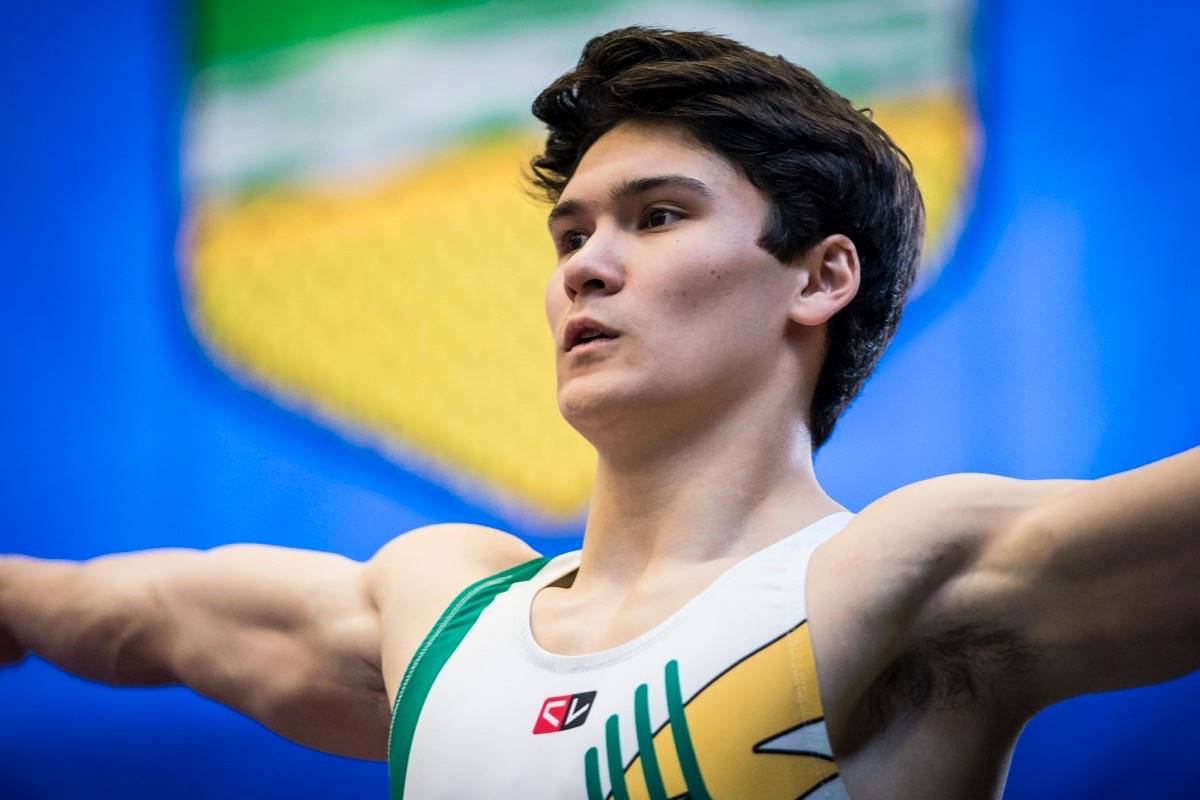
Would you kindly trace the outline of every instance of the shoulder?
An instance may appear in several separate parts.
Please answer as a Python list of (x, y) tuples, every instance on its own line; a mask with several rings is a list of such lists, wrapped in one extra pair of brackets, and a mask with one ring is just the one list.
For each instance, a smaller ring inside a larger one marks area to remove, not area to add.
[(827, 567), (842, 566), (849, 562), (857, 562), (863, 583), (874, 585), (876, 590), (856, 592), (856, 597), (867, 598), (897, 590), (915, 589), (919, 583), (956, 569), (984, 544), (1003, 516), (1015, 513), (1027, 503), (1023, 496), (1027, 482), (986, 474), (962, 473), (928, 479), (904, 486), (877, 499), (856, 515), (842, 532), (817, 551)]
[(906, 529), (959, 530), (974, 534), (991, 526), (998, 511), (1020, 507), (1028, 497), (1040, 493), (1042, 481), (1028, 481), (982, 473), (957, 473), (922, 480), (899, 488), (883, 496), (866, 507), (854, 520), (853, 525), (870, 528), (879, 535), (887, 536), (890, 529), (900, 525)]
[[(1076, 485), (1078, 481), (1024, 480), (983, 473), (958, 473), (922, 480), (890, 492), (867, 506), (849, 524), (843, 534), (830, 542), (830, 549), (846, 559), (869, 556), (878, 569), (871, 574), (874, 579), (892, 575), (904, 585), (919, 590), (919, 585), (957, 573), (1047, 497)], [(892, 588), (899, 588), (893, 580), (886, 581)]]
[(476, 581), (539, 557), (538, 553), (517, 537), (495, 529), (470, 524), (441, 524), (415, 529), (396, 537), (383, 546), (366, 565), (367, 592), (380, 617), (382, 670), (388, 697), (394, 698), (399, 684), (413, 654), (443, 611), (459, 593)]
[(860, 613), (894, 627), (908, 621), (921, 610), (924, 601), (954, 579), (968, 574), (980, 558), (1047, 498), (1075, 485), (1077, 481), (1023, 480), (982, 473), (960, 473), (933, 478), (906, 485), (876, 500), (856, 515), (843, 532), (826, 543), (817, 553), (820, 572), (836, 574), (838, 583), (846, 589), (838, 593)]
[(366, 565), (367, 587), (380, 607), (398, 595), (433, 595), (439, 599), (449, 594), (450, 598), (476, 580), (539, 557), (538, 552), (516, 536), (490, 527), (461, 523), (448, 523), (421, 527), (397, 536), (381, 547)]

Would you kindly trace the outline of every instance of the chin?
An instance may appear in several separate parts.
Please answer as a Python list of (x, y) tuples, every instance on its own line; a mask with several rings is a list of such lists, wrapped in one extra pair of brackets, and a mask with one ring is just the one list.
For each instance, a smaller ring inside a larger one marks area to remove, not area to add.
[(572, 379), (569, 383), (559, 388), (557, 397), (560, 413), (569, 424), (587, 438), (591, 438), (588, 432), (605, 429), (619, 423), (636, 404), (636, 394), (610, 380), (600, 379), (602, 376), (581, 376)]
[(624, 380), (619, 380), (620, 375), (596, 375), (578, 376), (558, 389), (558, 404), (561, 415), (574, 429), (595, 445), (627, 435), (650, 435), (665, 423), (664, 415), (670, 416), (672, 412), (687, 397), (662, 381), (633, 381), (627, 373)]

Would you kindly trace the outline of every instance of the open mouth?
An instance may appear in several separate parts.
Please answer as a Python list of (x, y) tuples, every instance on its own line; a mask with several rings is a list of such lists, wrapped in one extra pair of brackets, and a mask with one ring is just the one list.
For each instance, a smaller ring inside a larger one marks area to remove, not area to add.
[(618, 332), (600, 323), (588, 318), (579, 318), (569, 323), (566, 329), (564, 337), (564, 351), (569, 352), (583, 348), (593, 349), (618, 337)]
[(597, 332), (588, 332), (583, 334), (573, 346), (569, 348), (569, 352), (578, 351), (588, 349), (593, 349), (600, 346), (604, 343), (614, 340), (618, 336)]

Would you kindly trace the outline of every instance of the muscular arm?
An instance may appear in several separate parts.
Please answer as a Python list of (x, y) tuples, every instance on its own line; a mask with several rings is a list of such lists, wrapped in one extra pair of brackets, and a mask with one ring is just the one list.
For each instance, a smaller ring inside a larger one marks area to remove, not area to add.
[(973, 602), (1019, 631), (1037, 657), (1025, 684), (1035, 708), (1078, 694), (1161, 682), (1200, 669), (1200, 448), (1143, 467), (1046, 495), (990, 540), (980, 553), (976, 580), (966, 579), (963, 588), (946, 599), (969, 610)]
[(1200, 669), (1200, 448), (1147, 466), (1095, 481), (1023, 481), (983, 475), (948, 476), (908, 487), (862, 513), (863, 521), (887, 540), (890, 579), (879, 583), (880, 631), (894, 639), (884, 671), (870, 675), (878, 682), (905, 683), (906, 696), (952, 708), (981, 704), (992, 713), (1019, 720), (1054, 702), (1074, 695), (1160, 682)]
[(82, 677), (117, 685), (184, 684), (259, 721), (293, 741), (338, 754), (374, 759), (385, 759), (389, 712), (380, 672), (379, 619), (365, 581), (366, 565), (331, 554), (257, 545), (231, 545), (207, 551), (157, 550), (103, 557), (80, 563), (13, 557), (0, 558), (0, 663), (17, 659), (26, 650)]
[(230, 545), (207, 551), (161, 549), (102, 557), (83, 563), (0, 556), (0, 665), (14, 662), (30, 651), (84, 678), (120, 685), (182, 684), (248, 715), (291, 740), (331, 753), (376, 760), (385, 760), (391, 697), (417, 644), (452, 597), (473, 581), (538, 555), (517, 537), (474, 525), (448, 524), (423, 527), (392, 539), (365, 565), (334, 554), (249, 544)]

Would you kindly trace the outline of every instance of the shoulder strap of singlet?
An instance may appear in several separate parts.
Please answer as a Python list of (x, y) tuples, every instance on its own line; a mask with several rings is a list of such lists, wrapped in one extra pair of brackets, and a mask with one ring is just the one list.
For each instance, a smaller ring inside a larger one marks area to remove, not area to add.
[(420, 712), (438, 674), (485, 608), (500, 594), (514, 583), (530, 579), (550, 560), (545, 557), (539, 557), (474, 582), (460, 593), (443, 612), (410, 661), (396, 695), (392, 723), (389, 733), (388, 756), (391, 800), (402, 800), (409, 756)]

